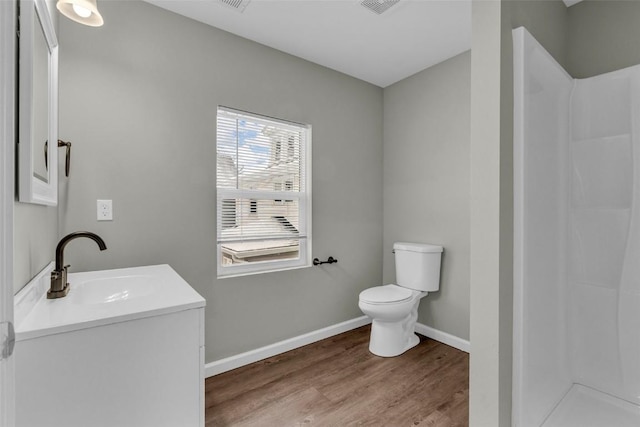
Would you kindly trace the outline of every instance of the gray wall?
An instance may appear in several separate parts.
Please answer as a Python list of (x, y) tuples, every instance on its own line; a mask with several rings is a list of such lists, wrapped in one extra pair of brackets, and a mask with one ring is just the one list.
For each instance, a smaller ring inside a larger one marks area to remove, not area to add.
[(469, 339), (469, 124), (470, 88), (470, 52), (466, 52), (425, 70), (384, 89), (384, 218), (383, 283), (395, 283), (395, 263), (391, 249), (395, 241), (412, 241), (444, 245), (440, 290), (421, 300), (419, 308), (419, 322), (464, 339)]
[(568, 67), (570, 74), (577, 78), (585, 78), (635, 65), (640, 63), (640, 49), (638, 45), (640, 38), (640, 2), (624, 0), (601, 0), (597, 1), (584, 1), (575, 5), (568, 9), (569, 36)]
[[(62, 180), (60, 212), (61, 234), (85, 228), (103, 236), (109, 249), (100, 253), (92, 241), (73, 241), (65, 254), (74, 271), (168, 263), (206, 298), (206, 362), (219, 359), (362, 315), (357, 304), (359, 291), (382, 282), (382, 136), (383, 100), (380, 88), (141, 2), (100, 2), (105, 25), (97, 30), (61, 20), (60, 83), (60, 136), (74, 143), (70, 178)], [(340, 261), (336, 265), (216, 280), (215, 159), (216, 108), (218, 104), (313, 125), (313, 255), (322, 258), (332, 255)], [(96, 198), (113, 199), (114, 222), (96, 222), (96, 202)]]
[[(58, 239), (58, 211), (56, 207), (51, 207), (22, 203), (15, 201), (14, 207), (14, 293), (16, 293), (24, 286), (40, 271), (53, 260), (55, 247)], [(47, 5), (54, 24), (54, 28), (58, 33), (58, 16), (55, 6), (55, 0), (47, 0)]]
[(524, 26), (566, 70), (567, 67), (567, 55), (569, 39), (568, 14), (569, 10), (561, 0), (548, 0), (544, 1), (534, 0), (511, 0), (503, 2), (503, 46), (502, 50), (503, 62), (507, 68), (503, 71), (512, 71), (512, 61), (513, 49), (511, 33), (511, 29)]
[(509, 426), (511, 421), (513, 275), (513, 45), (511, 29), (524, 25), (561, 64), (566, 64), (567, 40), (567, 9), (560, 0), (546, 1), (515, 0), (498, 2), (474, 2), (472, 22), (473, 30), (472, 54), (471, 113), (471, 305), (470, 325), (471, 348), (470, 379), (470, 426)]
[(23, 287), (40, 271), (54, 259), (54, 253), (58, 238), (58, 221), (57, 208), (16, 202), (14, 206), (14, 293), (16, 293)]

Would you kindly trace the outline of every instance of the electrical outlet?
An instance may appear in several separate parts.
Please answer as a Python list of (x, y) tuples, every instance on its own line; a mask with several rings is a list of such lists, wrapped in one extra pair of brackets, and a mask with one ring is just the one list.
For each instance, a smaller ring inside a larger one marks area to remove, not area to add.
[(97, 221), (109, 221), (113, 220), (112, 200), (97, 200)]

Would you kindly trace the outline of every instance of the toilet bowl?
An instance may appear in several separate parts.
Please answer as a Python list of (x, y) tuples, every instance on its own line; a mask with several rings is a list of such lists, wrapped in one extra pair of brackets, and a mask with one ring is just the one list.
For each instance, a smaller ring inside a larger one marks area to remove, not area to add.
[(381, 357), (391, 357), (398, 356), (419, 343), (419, 338), (414, 332), (417, 316), (417, 309), (421, 298), (427, 295), (427, 292), (414, 291), (392, 284), (370, 288), (360, 293), (359, 306), (363, 313), (372, 318), (372, 327), (369, 346), (370, 352)]
[(370, 352), (380, 357), (392, 357), (400, 355), (419, 343), (419, 338), (414, 332), (418, 314), (419, 301), (431, 291), (439, 290), (440, 264), (443, 247), (434, 245), (411, 243), (396, 243), (393, 248), (396, 255), (396, 273), (398, 284), (391, 284), (369, 288), (360, 293), (358, 305), (362, 312), (372, 319), (371, 333), (369, 347)]

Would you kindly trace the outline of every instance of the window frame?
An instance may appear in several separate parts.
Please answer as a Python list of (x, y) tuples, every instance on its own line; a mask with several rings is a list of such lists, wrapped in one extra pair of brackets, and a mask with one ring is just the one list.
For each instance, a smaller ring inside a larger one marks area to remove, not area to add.
[[(248, 119), (271, 124), (280, 124), (284, 127), (293, 127), (303, 132), (303, 139), (300, 143), (300, 165), (304, 172), (300, 182), (306, 191), (294, 192), (284, 190), (284, 182), (282, 191), (227, 189), (229, 188), (218, 188), (218, 177), (217, 170), (218, 150), (216, 150), (216, 267), (218, 279), (312, 267), (312, 172), (312, 125), (299, 123), (219, 105), (216, 110), (216, 149), (218, 144), (218, 133), (217, 124), (221, 112), (225, 112), (240, 116)], [(289, 202), (298, 201), (298, 207), (300, 228), (306, 232), (297, 237), (299, 254), (298, 258), (292, 259), (257, 261), (234, 265), (223, 265), (223, 254), (221, 236), (221, 216), (219, 212), (224, 199), (244, 199), (255, 200), (266, 199), (275, 200), (280, 199)], [(280, 161), (282, 161), (282, 142), (280, 148)], [(288, 158), (288, 143), (284, 161)]]

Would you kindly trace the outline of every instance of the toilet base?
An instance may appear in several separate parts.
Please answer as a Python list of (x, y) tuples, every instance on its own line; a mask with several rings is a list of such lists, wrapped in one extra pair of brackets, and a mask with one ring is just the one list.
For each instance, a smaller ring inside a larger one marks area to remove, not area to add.
[[(361, 302), (359, 305), (363, 312), (372, 318), (372, 323), (369, 347), (369, 351), (375, 355), (382, 357), (393, 357), (398, 356), (417, 345), (420, 341), (419, 337), (415, 334), (415, 327), (418, 316), (418, 307), (421, 298), (427, 295), (426, 291), (415, 295), (411, 301), (400, 303), (406, 305), (395, 305), (388, 307), (386, 311), (376, 306), (369, 306)], [(403, 316), (403, 311), (407, 314)]]
[(411, 325), (411, 330), (406, 329), (407, 324), (403, 325), (404, 322), (382, 322), (374, 319), (372, 323), (370, 340), (369, 345), (369, 351), (373, 354), (382, 357), (394, 357), (400, 355), (419, 344), (420, 340), (418, 336), (413, 332), (415, 324)]

